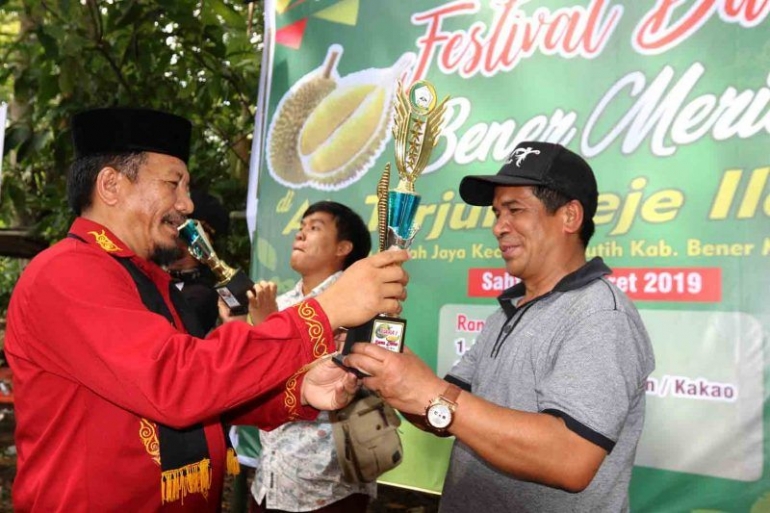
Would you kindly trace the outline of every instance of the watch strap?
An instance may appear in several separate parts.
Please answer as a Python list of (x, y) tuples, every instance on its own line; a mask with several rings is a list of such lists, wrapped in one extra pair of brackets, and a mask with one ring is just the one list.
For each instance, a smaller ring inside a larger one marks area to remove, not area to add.
[(431, 425), (428, 419), (428, 411), (435, 405), (443, 403), (448, 407), (451, 413), (449, 413), (453, 416), (457, 407), (457, 400), (462, 389), (455, 384), (449, 383), (446, 389), (437, 397), (432, 400), (425, 411), (424, 424), (427, 429), (438, 436), (448, 436), (447, 428), (438, 428)]
[(456, 384), (449, 383), (447, 387), (440, 397), (449, 402), (455, 405), (457, 404), (457, 400), (462, 390)]

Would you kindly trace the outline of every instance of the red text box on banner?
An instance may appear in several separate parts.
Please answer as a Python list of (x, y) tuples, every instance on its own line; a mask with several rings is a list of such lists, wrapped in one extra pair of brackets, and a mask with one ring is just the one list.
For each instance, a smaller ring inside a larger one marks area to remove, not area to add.
[[(648, 301), (700, 302), (720, 302), (722, 295), (721, 268), (680, 268), (615, 268), (608, 279), (613, 282), (633, 300)], [(516, 284), (519, 280), (509, 275), (503, 268), (472, 268), (468, 270), (467, 293), (468, 297), (497, 297), (506, 289)]]
[(472, 268), (468, 270), (467, 293), (468, 297), (497, 297), (505, 290), (521, 281), (508, 274), (504, 268)]
[(721, 268), (688, 268), (672, 267), (670, 268), (615, 268), (608, 279), (613, 282), (633, 300), (648, 301), (704, 302), (721, 302), (722, 292)]

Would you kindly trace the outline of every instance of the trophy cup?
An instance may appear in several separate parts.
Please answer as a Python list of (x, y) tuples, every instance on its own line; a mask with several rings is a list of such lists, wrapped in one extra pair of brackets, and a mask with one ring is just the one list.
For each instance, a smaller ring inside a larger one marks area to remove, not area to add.
[[(428, 164), (432, 151), (436, 145), (448, 96), (438, 104), (435, 88), (429, 81), (416, 81), (405, 93), (400, 80), (397, 86), (393, 130), (396, 164), (400, 180), (396, 189), (389, 190), (391, 163), (387, 163), (377, 187), (379, 250), (384, 251), (393, 246), (403, 249), (409, 249), (420, 226), (414, 225), (414, 219), (422, 197), (415, 192), (414, 185), (416, 180)], [(370, 342), (395, 352), (402, 352), (405, 338), (406, 320), (398, 317), (380, 314), (366, 324), (348, 329), (344, 346), (335, 359), (340, 364), (356, 342)], [(358, 370), (350, 369), (359, 374)]]
[(223, 262), (216, 254), (199, 221), (189, 218), (185, 223), (178, 227), (179, 236), (187, 244), (188, 250), (193, 257), (210, 268), (218, 279), (215, 289), (219, 295), (228, 306), (232, 315), (244, 315), (248, 313), (248, 298), (246, 294), (254, 286), (254, 282), (240, 269), (234, 269)]

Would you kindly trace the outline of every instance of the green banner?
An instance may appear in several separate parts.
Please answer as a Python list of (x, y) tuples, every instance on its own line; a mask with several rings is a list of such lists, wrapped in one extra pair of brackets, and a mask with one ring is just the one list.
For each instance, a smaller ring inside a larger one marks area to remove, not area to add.
[[(422, 199), (417, 221), (421, 226), (411, 251), (409, 296), (403, 315), (409, 321), (407, 344), (442, 376), (473, 343), (500, 292), (514, 283), (506, 274), (491, 229), (493, 217), (488, 209), (464, 205), (456, 189), (466, 174), (494, 174), (517, 143), (526, 139), (559, 142), (584, 156), (596, 172), (600, 192), (596, 234), (588, 249), (589, 256), (601, 256), (614, 270), (615, 283), (636, 301), (652, 337), (658, 364), (647, 384), (647, 417), (630, 489), (633, 511), (770, 511), (770, 432), (768, 332), (770, 325), (770, 222), (770, 36), (768, 0), (548, 1), (484, 0), (431, 1), (337, 0), (267, 2), (266, 55), (252, 170), (251, 226), (256, 227), (252, 275), (277, 281), (284, 290), (297, 279), (288, 265), (292, 238), (305, 208), (314, 201), (328, 198), (351, 205), (376, 230), (376, 186), (386, 162), (395, 163), (390, 123), (397, 78), (407, 85), (422, 79), (433, 82), (440, 98), (450, 96), (443, 130), (430, 164), (415, 186)], [(451, 443), (404, 427), (405, 461), (382, 482), (440, 492)]]

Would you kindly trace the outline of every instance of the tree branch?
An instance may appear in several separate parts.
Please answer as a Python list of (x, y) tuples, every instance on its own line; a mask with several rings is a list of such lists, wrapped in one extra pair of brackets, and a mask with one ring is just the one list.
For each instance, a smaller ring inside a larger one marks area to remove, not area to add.
[(133, 89), (126, 79), (122, 72), (121, 68), (114, 59), (106, 47), (104, 38), (102, 18), (99, 12), (99, 8), (97, 0), (87, 0), (86, 5), (92, 27), (91, 33), (93, 37), (94, 49), (104, 57), (119, 82), (125, 89), (132, 101), (136, 99)]

